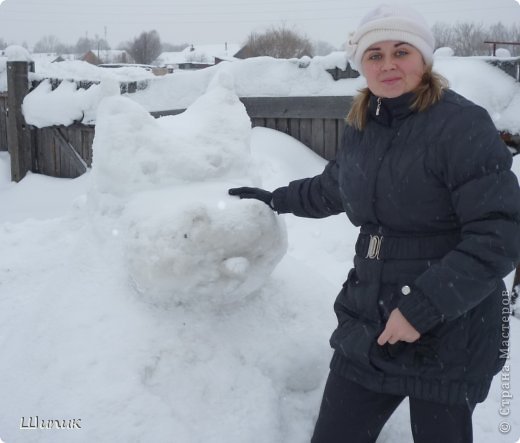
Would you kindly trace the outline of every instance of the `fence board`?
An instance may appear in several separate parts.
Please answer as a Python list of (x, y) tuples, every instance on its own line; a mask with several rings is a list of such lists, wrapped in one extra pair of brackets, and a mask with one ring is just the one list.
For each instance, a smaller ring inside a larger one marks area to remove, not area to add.
[(95, 134), (95, 130), (94, 126), (89, 126), (83, 130), (82, 147), (83, 157), (88, 166), (91, 167), (92, 163), (92, 147)]
[[(82, 174), (87, 171), (87, 165), (81, 156), (65, 136), (64, 136), (60, 127), (53, 127), (53, 135), (55, 139), (55, 143), (59, 146), (60, 163), (62, 170), (62, 177), (73, 178)], [(81, 137), (81, 131), (76, 131), (80, 135)]]
[(344, 119), (342, 119), (337, 121), (337, 134), (336, 132), (337, 138), (337, 144), (336, 153), (341, 147), (342, 141), (344, 129), (345, 129), (346, 123)]
[(276, 129), (281, 132), (288, 133), (289, 133), (289, 120), (285, 118), (279, 118), (281, 119), (277, 119)]
[(313, 118), (315, 119), (311, 119), (311, 143), (307, 146), (312, 146), (314, 151), (324, 158), (324, 152), (325, 148), (324, 143), (324, 119), (319, 119)]
[(293, 119), (289, 119), (289, 133), (290, 135), (298, 140), (300, 140), (300, 121), (297, 119), (291, 118)]
[(43, 128), (36, 131), (36, 143), (37, 147), (45, 147), (45, 149), (37, 149), (36, 155), (39, 172), (51, 176), (60, 176), (60, 170), (56, 145), (50, 129), (48, 128)]
[(323, 157), (328, 160), (331, 160), (335, 158), (338, 147), (337, 132), (338, 120), (327, 119), (329, 120), (324, 120), (324, 144)]
[(8, 151), (7, 136), (7, 93), (0, 93), (0, 151)]
[(300, 136), (299, 140), (304, 144), (308, 146), (312, 146), (312, 119), (305, 118), (300, 120)]
[(296, 118), (301, 119), (314, 118), (318, 117), (323, 119), (334, 118), (344, 118), (352, 102), (352, 97), (348, 96), (326, 96), (324, 97), (243, 97), (239, 99), (245, 104), (247, 112), (250, 117), (279, 118)]
[(28, 171), (34, 170), (33, 148), (31, 144), (32, 137), (27, 133), (29, 130), (25, 123), (25, 121), (22, 111), (22, 102), (28, 91), (28, 75), (30, 70), (34, 71), (34, 64), (20, 61), (8, 61), (6, 70), (8, 90), (7, 106), (9, 111), (7, 121), (7, 142), (11, 163), (11, 180), (18, 182), (25, 176)]
[(273, 118), (266, 118), (265, 121), (265, 127), (272, 129), (276, 129), (277, 127), (277, 120)]
[(265, 127), (265, 119), (261, 118), (253, 118), (251, 119), (252, 125), (252, 127), (257, 127), (257, 126), (261, 127)]

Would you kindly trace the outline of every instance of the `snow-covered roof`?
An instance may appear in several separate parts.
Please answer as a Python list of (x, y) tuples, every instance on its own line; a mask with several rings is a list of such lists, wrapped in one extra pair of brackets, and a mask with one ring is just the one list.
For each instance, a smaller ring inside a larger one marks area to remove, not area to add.
[(241, 49), (241, 45), (237, 44), (224, 43), (220, 44), (202, 45), (193, 44), (178, 52), (163, 52), (152, 64), (159, 66), (176, 65), (184, 63), (195, 63), (214, 64), (216, 58), (227, 60), (231, 58)]
[(51, 63), (56, 61), (67, 60), (74, 60), (78, 57), (74, 54), (69, 54), (47, 53), (32, 53), (31, 56), (32, 60), (36, 63)]
[(131, 58), (127, 51), (123, 50), (114, 50), (91, 50), (95, 55), (99, 57), (99, 59), (103, 61), (103, 63), (114, 63), (121, 62), (123, 58), (127, 58), (128, 61)]
[[(45, 84), (39, 92), (34, 91), (26, 98), (40, 104), (33, 107), (26, 103), (24, 112), (27, 121), (36, 126), (59, 124), (64, 124), (63, 117), (69, 117), (63, 111), (65, 105), (71, 107), (70, 115), (88, 114), (95, 120), (97, 104), (106, 95), (119, 89), (107, 87), (110, 82), (147, 81), (148, 87), (129, 96), (149, 111), (156, 111), (186, 108), (205, 92), (209, 84), (218, 76), (224, 75), (230, 78), (237, 96), (244, 97), (339, 96), (355, 95), (359, 89), (366, 85), (364, 78), (334, 80), (327, 70), (336, 67), (344, 70), (347, 62), (345, 52), (336, 52), (327, 56), (287, 60), (268, 57), (258, 57), (230, 62), (223, 62), (205, 69), (187, 72), (181, 70), (159, 78), (142, 69), (102, 69), (84, 62), (76, 61), (67, 61), (60, 63), (41, 63), (36, 65), (36, 73), (31, 75), (31, 79), (58, 78), (80, 80), (100, 81), (107, 84), (91, 88), (89, 99), (80, 97), (84, 93), (73, 88), (69, 91), (65, 86), (56, 92), (45, 90)], [(490, 62), (498, 58), (468, 57), (449, 57), (436, 55), (433, 68), (449, 80), (452, 89), (485, 108), (489, 113), (498, 129), (516, 134), (520, 133), (520, 83)], [(6, 90), (5, 60), (0, 60), (0, 90)], [(49, 112), (49, 100), (54, 100), (60, 113)], [(92, 111), (87, 113), (85, 105)]]

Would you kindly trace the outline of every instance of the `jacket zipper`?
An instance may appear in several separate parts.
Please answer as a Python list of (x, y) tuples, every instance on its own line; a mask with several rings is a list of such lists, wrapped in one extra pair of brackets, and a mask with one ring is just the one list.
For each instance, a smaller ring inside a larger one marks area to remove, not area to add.
[(380, 112), (381, 104), (382, 99), (379, 96), (377, 99), (376, 116), (379, 116)]

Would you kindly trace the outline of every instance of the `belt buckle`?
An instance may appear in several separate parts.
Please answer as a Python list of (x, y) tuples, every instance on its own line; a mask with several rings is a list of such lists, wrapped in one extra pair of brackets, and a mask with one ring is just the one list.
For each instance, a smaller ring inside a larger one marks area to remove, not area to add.
[(370, 240), (366, 257), (365, 258), (371, 259), (375, 259), (379, 260), (379, 254), (381, 246), (383, 240), (383, 236), (374, 235), (370, 235)]

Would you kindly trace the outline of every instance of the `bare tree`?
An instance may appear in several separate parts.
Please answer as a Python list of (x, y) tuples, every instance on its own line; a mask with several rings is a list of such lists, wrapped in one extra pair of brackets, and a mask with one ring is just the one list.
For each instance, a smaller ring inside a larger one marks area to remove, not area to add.
[(180, 52), (190, 45), (188, 43), (176, 44), (166, 43), (162, 43), (162, 51), (169, 52)]
[[(512, 25), (508, 28), (500, 22), (490, 26), (487, 35), (487, 41), (504, 42), (516, 42), (520, 43), (520, 27), (517, 23)], [(516, 45), (508, 45), (507, 48), (513, 56), (520, 55), (520, 46)], [(505, 46), (504, 44), (499, 46)]]
[[(449, 25), (445, 23), (436, 23), (432, 28), (436, 41), (437, 47), (443, 47), (447, 46), (451, 47), (457, 56), (489, 55), (491, 47), (483, 42), (488, 41), (520, 42), (520, 26), (515, 24), (508, 27), (499, 22), (486, 28), (481, 24), (462, 22), (453, 25)], [(513, 55), (520, 54), (520, 47), (511, 45), (508, 48)]]
[(93, 39), (86, 37), (80, 37), (77, 42), (74, 48), (74, 52), (78, 54), (84, 54), (89, 51), (106, 50), (111, 49), (107, 41), (96, 34)]
[(337, 51), (335, 47), (329, 43), (324, 41), (315, 41), (313, 44), (313, 55), (327, 55), (334, 51)]
[(441, 23), (437, 22), (439, 23), (435, 23), (432, 29), (436, 42), (437, 48), (446, 47), (451, 47), (454, 41), (454, 36), (453, 27), (445, 23)]
[(4, 39), (2, 38), (0, 38), (0, 49), (4, 49), (8, 46)]
[(103, 38), (96, 34), (93, 39), (92, 44), (93, 42), (93, 49), (98, 50), (109, 50), (110, 46), (107, 41)]
[(248, 55), (253, 57), (258, 56), (269, 56), (277, 58), (299, 58), (306, 55), (313, 56), (313, 48), (311, 42), (307, 37), (285, 27), (285, 24), (278, 27), (273, 27), (263, 33), (251, 33), (247, 39), (246, 46), (248, 49)]
[(457, 23), (454, 28), (455, 37), (458, 44), (454, 49), (455, 54), (469, 56), (481, 55), (490, 49), (487, 44), (483, 44), (487, 37), (482, 24), (468, 23)]
[(90, 50), (94, 48), (92, 40), (87, 37), (80, 37), (77, 42), (75, 46), (75, 52), (78, 54), (84, 54)]
[(53, 53), (58, 52), (58, 48), (63, 47), (63, 46), (55, 35), (47, 35), (43, 37), (34, 45), (33, 52), (38, 53)]
[(154, 30), (147, 32), (142, 32), (139, 37), (136, 37), (127, 49), (130, 54), (134, 59), (136, 63), (149, 64), (159, 56), (162, 50), (162, 46), (158, 32)]
[[(511, 26), (511, 41), (514, 42), (519, 42), (520, 44), (520, 24), (516, 23), (515, 24)], [(513, 50), (511, 51), (512, 55), (519, 56), (520, 56), (520, 45), (517, 45), (512, 47)]]

